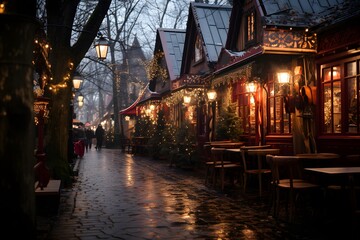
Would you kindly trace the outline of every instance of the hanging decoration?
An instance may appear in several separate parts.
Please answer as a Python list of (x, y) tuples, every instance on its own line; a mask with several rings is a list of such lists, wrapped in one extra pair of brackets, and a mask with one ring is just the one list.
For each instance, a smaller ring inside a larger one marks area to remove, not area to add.
[(150, 81), (157, 79), (161, 80), (162, 82), (166, 82), (169, 78), (168, 73), (166, 68), (161, 64), (164, 57), (164, 53), (165, 52), (160, 51), (156, 52), (151, 60), (147, 62), (144, 62), (145, 67), (146, 71), (147, 77)]
[(247, 65), (240, 67), (238, 70), (222, 76), (220, 77), (216, 77), (212, 82), (213, 86), (218, 87), (222, 86), (220, 85), (225, 85), (229, 86), (243, 78), (247, 79), (248, 81), (252, 80), (251, 75), (252, 77), (252, 64), (247, 64)]

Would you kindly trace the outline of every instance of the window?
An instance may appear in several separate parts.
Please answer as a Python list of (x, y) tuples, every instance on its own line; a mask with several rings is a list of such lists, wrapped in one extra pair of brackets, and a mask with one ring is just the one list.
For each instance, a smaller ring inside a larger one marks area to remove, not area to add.
[(256, 110), (255, 95), (246, 91), (246, 82), (244, 81), (240, 81), (242, 82), (238, 82), (237, 89), (238, 96), (239, 116), (240, 116), (242, 121), (243, 131), (246, 134), (255, 134), (256, 120), (255, 122), (256, 117), (255, 108)]
[(352, 133), (359, 133), (359, 109), (360, 104), (359, 100), (360, 64), (360, 60), (347, 60), (345, 61), (321, 66), (321, 74), (322, 106), (322, 132), (330, 134), (345, 133), (351, 134)]
[(247, 25), (246, 38), (246, 42), (250, 42), (255, 40), (255, 12), (253, 9), (247, 16)]
[(202, 60), (203, 58), (203, 53), (202, 42), (199, 36), (200, 35), (197, 35), (195, 43), (195, 49), (194, 62), (196, 63)]
[(284, 96), (288, 90), (288, 83), (282, 84), (278, 83), (278, 81), (273, 79), (268, 81), (267, 88), (268, 88), (267, 103), (268, 109), (267, 107), (268, 115), (267, 113), (268, 119), (267, 117), (268, 125), (268, 133), (273, 134), (291, 134), (291, 122), (290, 113), (287, 113), (285, 109)]

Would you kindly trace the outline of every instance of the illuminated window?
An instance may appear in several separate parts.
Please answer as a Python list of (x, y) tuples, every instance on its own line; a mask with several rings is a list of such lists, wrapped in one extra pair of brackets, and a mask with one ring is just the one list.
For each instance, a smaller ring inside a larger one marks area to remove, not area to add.
[(251, 11), (247, 16), (247, 29), (246, 40), (247, 42), (251, 42), (251, 41), (255, 40), (255, 11)]
[(286, 112), (284, 100), (284, 88), (287, 87), (286, 84), (282, 84), (278, 82), (276, 78), (272, 79), (274, 80), (269, 80), (268, 85), (267, 83), (268, 93), (267, 103), (268, 109), (267, 108), (268, 114), (268, 132), (272, 134), (291, 134), (291, 122), (290, 113)]
[(360, 104), (359, 100), (360, 66), (360, 60), (347, 61), (321, 66), (321, 78), (322, 84), (321, 88), (322, 94), (322, 121), (323, 125), (322, 132), (327, 134), (348, 133), (348, 134), (355, 133), (359, 133), (359, 125)]
[(252, 93), (248, 92), (245, 81), (242, 81), (237, 84), (237, 90), (238, 97), (237, 95), (239, 110), (238, 109), (240, 118), (241, 117), (243, 129), (243, 132), (247, 134), (251, 134), (255, 135), (257, 133), (255, 132), (256, 126), (256, 111), (255, 113), (256, 106), (255, 95)]

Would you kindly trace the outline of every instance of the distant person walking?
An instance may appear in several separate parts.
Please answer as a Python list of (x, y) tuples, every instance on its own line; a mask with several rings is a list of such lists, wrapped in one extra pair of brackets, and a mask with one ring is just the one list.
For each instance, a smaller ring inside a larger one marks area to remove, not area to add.
[(86, 150), (87, 152), (89, 148), (90, 150), (92, 146), (92, 140), (95, 136), (94, 132), (91, 128), (87, 128), (86, 131), (86, 136), (87, 140), (86, 145)]
[(100, 150), (102, 146), (103, 141), (104, 133), (105, 132), (101, 125), (102, 124), (99, 124), (95, 132), (96, 142), (97, 140), (96, 145), (95, 149)]

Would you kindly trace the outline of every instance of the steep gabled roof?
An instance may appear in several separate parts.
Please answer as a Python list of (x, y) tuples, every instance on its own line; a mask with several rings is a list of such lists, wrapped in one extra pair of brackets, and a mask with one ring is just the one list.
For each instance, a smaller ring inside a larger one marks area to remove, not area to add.
[(231, 13), (231, 6), (227, 5), (219, 5), (191, 2), (190, 5), (187, 26), (186, 32), (185, 47), (182, 67), (180, 72), (184, 75), (190, 66), (193, 48), (197, 34), (199, 34), (203, 43), (203, 47), (206, 59), (209, 65), (210, 64), (216, 63), (221, 50), (225, 45), (228, 32), (230, 15)]
[(169, 29), (161, 28), (157, 30), (156, 46), (155, 51), (159, 50), (164, 52), (167, 69), (169, 74), (170, 80), (174, 80), (180, 76), (180, 70), (181, 66), (184, 47), (185, 38), (185, 34), (186, 34), (185, 30), (175, 29)]
[(261, 15), (263, 16), (264, 24), (270, 26), (278, 26), (311, 28), (312, 27), (323, 27), (332, 24), (340, 19), (348, 18), (359, 12), (359, 0), (314, 0), (310, 1), (306, 0), (276, 0), (278, 1), (270, 0), (259, 0), (261, 8), (259, 8)]

